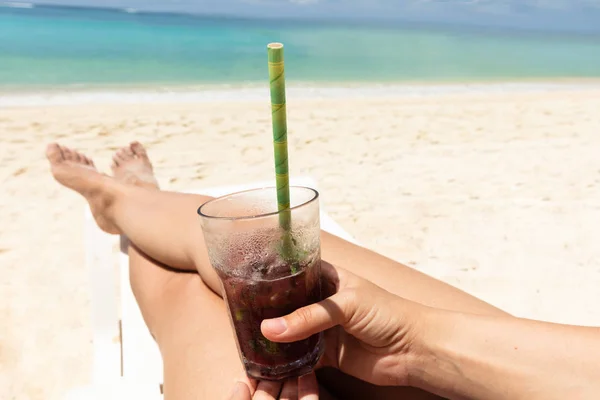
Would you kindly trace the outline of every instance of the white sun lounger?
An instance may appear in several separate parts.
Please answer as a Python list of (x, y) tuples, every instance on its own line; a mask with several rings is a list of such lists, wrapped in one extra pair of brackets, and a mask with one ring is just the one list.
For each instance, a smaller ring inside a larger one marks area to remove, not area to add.
[[(85, 210), (85, 226), (86, 264), (89, 273), (91, 288), (91, 303), (93, 338), (93, 359), (92, 382), (90, 386), (75, 389), (68, 393), (66, 399), (72, 400), (107, 399), (143, 399), (148, 400), (161, 399), (162, 371), (162, 360), (158, 349), (145, 324), (132, 292), (129, 280), (129, 262), (126, 250), (126, 240), (105, 233), (99, 230), (88, 209)], [(262, 187), (272, 186), (272, 182), (256, 182), (243, 185), (216, 187), (189, 191), (216, 197), (243, 190)], [(353, 242), (355, 241), (348, 233), (323, 211), (323, 205), (321, 201), (321, 226), (323, 230)], [(318, 189), (315, 181), (307, 177), (300, 177), (291, 180), (291, 184), (297, 186), (306, 186)], [(198, 218), (195, 214), (189, 218)]]

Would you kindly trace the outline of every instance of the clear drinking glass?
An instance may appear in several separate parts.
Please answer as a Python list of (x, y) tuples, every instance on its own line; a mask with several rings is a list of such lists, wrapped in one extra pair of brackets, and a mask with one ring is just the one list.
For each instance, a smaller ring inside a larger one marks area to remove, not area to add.
[(302, 341), (284, 344), (271, 342), (262, 335), (260, 325), (263, 320), (286, 315), (301, 307), (321, 301), (320, 229), (318, 191), (303, 187), (290, 187), (292, 203), (287, 211), (278, 212), (276, 187), (239, 192), (208, 201), (199, 208), (204, 236), (211, 264), (220, 278), (224, 297), (235, 334), (240, 357), (248, 375), (256, 379), (279, 380), (306, 374), (314, 368), (324, 350), (321, 333)]

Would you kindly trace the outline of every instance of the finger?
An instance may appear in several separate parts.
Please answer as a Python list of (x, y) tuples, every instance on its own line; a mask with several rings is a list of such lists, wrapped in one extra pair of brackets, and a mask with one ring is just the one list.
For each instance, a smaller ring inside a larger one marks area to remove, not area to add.
[(271, 341), (286, 343), (302, 340), (333, 327), (342, 324), (350, 319), (355, 311), (355, 303), (351, 290), (344, 290), (320, 302), (299, 309), (284, 317), (266, 320), (261, 323), (261, 329), (264, 336)]
[(258, 383), (259, 382), (255, 379), (250, 378), (244, 374), (238, 381), (244, 384), (248, 387), (249, 390), (251, 395), (253, 396), (256, 390)]
[(323, 355), (320, 359), (315, 367), (315, 371), (326, 367), (333, 367), (339, 369), (338, 360), (338, 350), (340, 347), (340, 340), (341, 334), (340, 329), (343, 333), (343, 328), (338, 327), (325, 331), (323, 335), (323, 339), (325, 344), (325, 350)]
[(298, 400), (318, 400), (319, 396), (319, 388), (315, 373), (310, 373), (310, 374), (302, 376), (298, 379)]
[(281, 390), (282, 384), (278, 382), (268, 381), (260, 381), (252, 399), (255, 400), (274, 400), (278, 399), (279, 394)]
[(236, 382), (229, 397), (227, 398), (230, 400), (252, 400), (250, 390), (247, 385), (241, 382)]
[(292, 379), (288, 379), (283, 385), (280, 396), (279, 395), (279, 400), (298, 400), (298, 380), (294, 378)]
[(247, 384), (249, 388), (252, 395), (254, 395), (255, 392), (257, 388), (259, 382), (255, 379), (250, 379), (252, 378), (245, 377), (246, 384)]
[(337, 293), (340, 289), (340, 272), (344, 272), (334, 267), (329, 263), (323, 260), (321, 262), (321, 280), (322, 294), (324, 298), (329, 297)]

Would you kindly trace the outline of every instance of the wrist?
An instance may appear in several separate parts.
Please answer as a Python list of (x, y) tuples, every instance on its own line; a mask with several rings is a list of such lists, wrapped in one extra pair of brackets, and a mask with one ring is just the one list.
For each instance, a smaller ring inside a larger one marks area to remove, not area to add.
[(407, 366), (407, 373), (409, 385), (447, 398), (453, 391), (453, 384), (459, 379), (457, 367), (446, 352), (447, 348), (447, 339), (453, 335), (453, 330), (457, 323), (456, 318), (460, 318), (460, 314), (428, 307), (424, 307), (417, 321), (416, 334)]
[(422, 384), (425, 377), (424, 374), (428, 369), (433, 355), (433, 351), (430, 347), (429, 338), (433, 323), (434, 317), (431, 315), (436, 313), (436, 310), (428, 307), (424, 307), (415, 320), (411, 343), (406, 363), (409, 386), (422, 388)]
[(396, 386), (409, 386), (423, 389), (422, 384), (427, 380), (426, 373), (432, 369), (431, 363), (435, 360), (435, 351), (438, 346), (436, 334), (439, 330), (438, 326), (438, 315), (445, 312), (400, 298), (399, 303), (394, 306), (401, 318), (397, 323), (398, 329), (395, 340), (397, 345), (395, 351), (395, 375), (402, 378)]

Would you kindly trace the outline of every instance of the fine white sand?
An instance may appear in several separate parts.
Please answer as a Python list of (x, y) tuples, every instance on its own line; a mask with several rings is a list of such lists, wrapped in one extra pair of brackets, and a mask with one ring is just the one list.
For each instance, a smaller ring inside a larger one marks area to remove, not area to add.
[[(337, 91), (335, 96), (318, 95), (289, 95), (289, 111), (291, 174), (311, 174), (321, 182), (323, 205), (337, 221), (366, 246), (462, 288), (518, 316), (570, 323), (600, 326), (600, 121), (600, 87), (546, 87), (531, 86), (515, 90), (490, 86), (489, 90), (411, 90), (393, 89)], [(85, 384), (90, 380), (91, 340), (88, 279), (83, 265), (83, 199), (52, 182), (43, 153), (46, 142), (57, 141), (86, 152), (106, 172), (112, 152), (134, 139), (147, 145), (162, 187), (170, 190), (271, 179), (273, 175), (269, 104), (262, 96), (238, 96), (234, 90), (220, 95), (181, 95), (134, 97), (121, 93), (92, 97), (46, 95), (0, 98), (0, 180), (3, 189), (0, 198), (0, 265), (2, 269), (0, 318), (0, 399), (58, 399), (71, 387)]]

